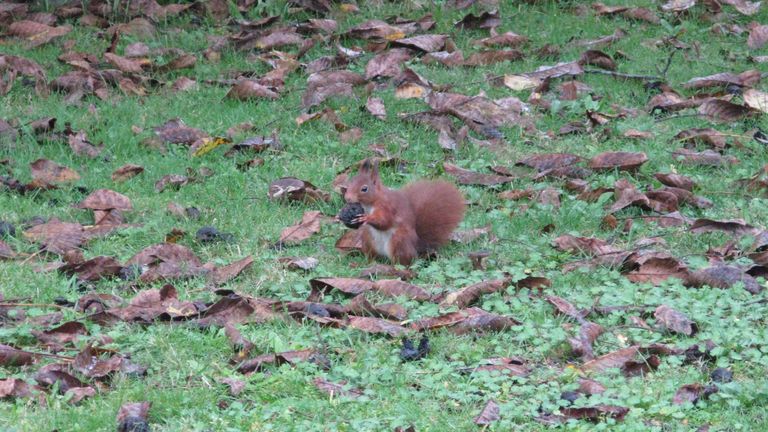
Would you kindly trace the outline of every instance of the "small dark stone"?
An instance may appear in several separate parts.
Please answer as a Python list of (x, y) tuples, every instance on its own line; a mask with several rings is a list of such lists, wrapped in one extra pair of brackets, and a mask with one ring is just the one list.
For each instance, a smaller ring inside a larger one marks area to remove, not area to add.
[(122, 280), (126, 280), (127, 281), (136, 279), (140, 276), (142, 271), (141, 266), (136, 264), (131, 264), (133, 265), (126, 266), (120, 269), (118, 273), (118, 277)]
[(70, 307), (74, 307), (75, 303), (70, 301), (64, 297), (59, 296), (54, 299), (54, 304), (61, 306)]
[(201, 215), (201, 213), (199, 209), (195, 207), (189, 207), (185, 209), (186, 216), (190, 218), (191, 219), (199, 219)]
[(37, 215), (23, 221), (24, 230), (26, 230), (35, 226), (40, 225), (46, 223), (47, 220), (44, 217)]
[(330, 317), (330, 314), (326, 308), (321, 305), (315, 304), (308, 304), (305, 309), (304, 312), (309, 315), (313, 315), (321, 317)]
[(726, 368), (717, 368), (711, 372), (711, 378), (714, 382), (719, 383), (730, 383), (733, 379), (733, 374), (731, 370)]
[(16, 233), (16, 231), (15, 226), (10, 223), (4, 221), (0, 221), (0, 237), (14, 237)]
[(118, 426), (118, 432), (150, 432), (150, 427), (146, 419), (140, 417), (134, 416), (129, 416), (124, 419)]
[(762, 130), (758, 130), (758, 131), (754, 133), (753, 138), (758, 142), (765, 145), (768, 145), (768, 134), (764, 133)]
[(210, 226), (205, 226), (196, 231), (196, 238), (199, 242), (208, 243), (222, 241), (230, 242), (234, 240), (234, 235), (227, 233), (223, 233), (214, 227)]
[(350, 228), (355, 229), (359, 228), (363, 224), (359, 223), (353, 223), (354, 219), (365, 214), (365, 210), (360, 203), (350, 203), (343, 207), (340, 211), (338, 215), (339, 220), (346, 226)]
[(742, 87), (738, 85), (734, 84), (728, 84), (725, 89), (727, 94), (728, 93), (733, 95), (737, 95), (737, 96), (742, 94)]
[(402, 339), (403, 346), (400, 353), (400, 358), (404, 361), (412, 361), (421, 359), (425, 357), (430, 351), (429, 341), (427, 336), (423, 336), (419, 343), (418, 348), (414, 348), (412, 341), (406, 338)]
[(565, 391), (561, 393), (560, 398), (562, 400), (564, 400), (570, 403), (574, 403), (575, 401), (581, 397), (581, 394), (577, 392), (573, 391)]
[(315, 353), (310, 356), (309, 361), (310, 363), (314, 364), (323, 370), (330, 370), (332, 366), (331, 360), (325, 355), (321, 353)]

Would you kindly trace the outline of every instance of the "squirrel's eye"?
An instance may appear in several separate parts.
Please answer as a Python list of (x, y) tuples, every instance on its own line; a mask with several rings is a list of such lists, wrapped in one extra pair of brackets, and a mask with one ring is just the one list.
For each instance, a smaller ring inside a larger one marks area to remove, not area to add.
[(361, 191), (361, 192), (366, 193), (368, 191), (368, 187), (369, 186), (366, 185), (362, 186)]

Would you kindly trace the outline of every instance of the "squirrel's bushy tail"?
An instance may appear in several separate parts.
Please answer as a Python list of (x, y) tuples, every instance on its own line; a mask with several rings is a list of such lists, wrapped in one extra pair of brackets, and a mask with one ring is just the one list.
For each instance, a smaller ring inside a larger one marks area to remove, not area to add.
[(433, 250), (447, 243), (451, 234), (463, 218), (465, 210), (465, 201), (461, 193), (453, 184), (443, 181), (418, 181), (404, 187), (402, 191), (407, 197), (413, 208), (416, 216), (416, 231), (419, 238), (419, 244), (417, 248), (420, 253)]

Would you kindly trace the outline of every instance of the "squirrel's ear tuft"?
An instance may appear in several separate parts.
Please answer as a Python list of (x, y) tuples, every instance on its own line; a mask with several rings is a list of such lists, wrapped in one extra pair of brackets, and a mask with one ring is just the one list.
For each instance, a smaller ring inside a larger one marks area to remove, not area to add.
[(372, 164), (372, 177), (377, 178), (379, 177), (379, 159), (377, 158), (376, 160), (375, 158)]
[(361, 172), (370, 172), (372, 169), (372, 165), (370, 159), (366, 158), (361, 162), (359, 170)]

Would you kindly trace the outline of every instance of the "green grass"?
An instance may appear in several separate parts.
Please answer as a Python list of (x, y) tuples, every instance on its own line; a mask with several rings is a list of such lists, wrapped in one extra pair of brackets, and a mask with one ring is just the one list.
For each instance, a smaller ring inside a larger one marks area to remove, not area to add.
[[(269, 248), (284, 228), (310, 209), (333, 215), (342, 205), (341, 196), (320, 204), (279, 204), (266, 199), (269, 182), (283, 176), (298, 176), (327, 191), (339, 170), (369, 155), (369, 144), (383, 144), (389, 152), (410, 162), (405, 173), (384, 169), (384, 182), (395, 187), (418, 178), (440, 176), (443, 156), (435, 131), (401, 122), (396, 114), (427, 109), (420, 101), (395, 99), (392, 89), (374, 92), (386, 103), (387, 121), (375, 120), (363, 108), (366, 97), (332, 99), (324, 104), (336, 110), (345, 124), (362, 128), (364, 137), (356, 144), (341, 143), (333, 126), (321, 121), (295, 126), (306, 77), (300, 70), (289, 75), (283, 96), (275, 101), (241, 102), (223, 98), (228, 89), (204, 84), (203, 80), (225, 77), (229, 71), (268, 71), (268, 67), (240, 52), (224, 50), (221, 63), (208, 63), (201, 55), (208, 34), (225, 34), (227, 29), (182, 18), (159, 24), (156, 38), (143, 41), (152, 48), (177, 47), (200, 56), (195, 68), (158, 76), (170, 82), (183, 75), (199, 81), (198, 89), (177, 94), (160, 88), (145, 97), (129, 97), (112, 88), (109, 101), (86, 96), (81, 107), (64, 105), (62, 94), (39, 98), (19, 80), (0, 106), (0, 117), (25, 123), (48, 115), (86, 131), (91, 142), (105, 144), (104, 159), (79, 158), (61, 143), (38, 143), (27, 134), (13, 147), (0, 146), (0, 159), (10, 158), (13, 177), (29, 181), (29, 162), (44, 157), (73, 168), (83, 177), (76, 184), (90, 190), (109, 188), (129, 196), (134, 204), (127, 221), (140, 225), (88, 243), (85, 258), (108, 254), (124, 261), (145, 247), (162, 241), (174, 226), (191, 234), (181, 241), (205, 261), (224, 264), (252, 254), (254, 265), (226, 287), (247, 295), (302, 301), (309, 293), (309, 278), (325, 276), (354, 276), (368, 262), (360, 256), (342, 256), (333, 248), (344, 227), (330, 223), (305, 243), (280, 251)], [(233, 352), (222, 329), (199, 330), (187, 324), (101, 327), (86, 321), (91, 337), (110, 336), (113, 348), (150, 368), (146, 378), (116, 377), (107, 390), (73, 407), (59, 395), (49, 395), (44, 406), (28, 400), (0, 401), (0, 431), (115, 430), (118, 407), (129, 401), (151, 400), (150, 420), (154, 431), (384, 430), (414, 425), (417, 431), (475, 430), (472, 420), (491, 397), (501, 405), (501, 419), (488, 430), (546, 430), (533, 417), (561, 406), (560, 392), (576, 389), (577, 370), (567, 367), (574, 324), (556, 315), (545, 299), (512, 290), (482, 297), (477, 306), (516, 318), (524, 324), (501, 333), (455, 336), (443, 330), (430, 333), (432, 352), (424, 361), (403, 364), (398, 358), (400, 341), (354, 331), (316, 327), (313, 323), (279, 322), (238, 327), (259, 354), (328, 345), (332, 367), (327, 372), (309, 363), (272, 367), (244, 378), (248, 385), (238, 397), (231, 397), (220, 379), (240, 376), (228, 362)], [(473, 204), (461, 228), (491, 225), (498, 240), (448, 245), (433, 262), (417, 261), (415, 283), (435, 293), (526, 270), (553, 280), (549, 292), (580, 306), (638, 304), (668, 304), (695, 319), (701, 331), (693, 338), (626, 328), (628, 314), (618, 313), (593, 319), (609, 331), (593, 345), (598, 355), (635, 343), (661, 342), (684, 348), (709, 338), (717, 344), (717, 360), (709, 364), (682, 364), (680, 358), (665, 356), (658, 370), (645, 377), (626, 378), (616, 371), (594, 375), (609, 389), (604, 394), (578, 400), (582, 405), (613, 404), (631, 408), (622, 424), (571, 422), (567, 430), (693, 430), (706, 423), (714, 430), (764, 430), (768, 425), (766, 366), (768, 351), (765, 304), (744, 305), (755, 298), (742, 289), (689, 289), (673, 278), (658, 286), (632, 283), (610, 268), (561, 273), (562, 265), (578, 258), (551, 248), (551, 240), (564, 233), (607, 239), (626, 249), (648, 235), (665, 238), (668, 250), (695, 268), (706, 267), (705, 252), (729, 239), (721, 234), (694, 235), (681, 228), (662, 228), (638, 219), (628, 233), (600, 228), (606, 202), (586, 203), (575, 199), (556, 179), (535, 183), (525, 179), (497, 188), (461, 187)], [(492, 98), (529, 95), (489, 85), (484, 76), (526, 72), (557, 61), (537, 59), (532, 52), (548, 42), (561, 47), (560, 61), (576, 60), (584, 49), (568, 45), (571, 40), (598, 38), (622, 27), (629, 35), (603, 50), (611, 55), (622, 51), (629, 59), (618, 61), (620, 72), (656, 75), (669, 54), (650, 42), (675, 34), (698, 49), (677, 53), (667, 74), (673, 88), (696, 76), (761, 68), (747, 60), (749, 53), (743, 36), (724, 36), (711, 33), (700, 5), (688, 16), (658, 25), (571, 12), (582, 2), (540, 2), (535, 5), (503, 0), (500, 32), (511, 31), (530, 37), (525, 60), (476, 68), (449, 68), (412, 61), (409, 66), (434, 83), (453, 86), (450, 91), (472, 95), (482, 91)], [(699, 182), (697, 193), (714, 201), (712, 209), (682, 208), (687, 217), (740, 218), (760, 227), (768, 218), (768, 201), (733, 188), (732, 181), (751, 176), (765, 164), (765, 146), (744, 136), (743, 147), (726, 150), (741, 162), (730, 168), (714, 169), (680, 165), (671, 158), (672, 137), (682, 129), (711, 126), (705, 119), (690, 117), (658, 122), (642, 109), (651, 96), (639, 82), (588, 74), (578, 78), (601, 96), (597, 110), (616, 113), (619, 107), (640, 109), (638, 116), (615, 120), (591, 134), (550, 138), (513, 128), (503, 130), (510, 145), (497, 154), (468, 144), (451, 157), (457, 165), (484, 172), (491, 165), (511, 166), (522, 156), (542, 152), (572, 152), (588, 158), (607, 150), (644, 151), (650, 159), (632, 179), (634, 185), (658, 185), (651, 174), (675, 169)], [(165, 155), (139, 144), (156, 126), (175, 116), (218, 137), (233, 125), (250, 121), (261, 135), (278, 129), (284, 152), (261, 154), (266, 164), (243, 172), (235, 165), (248, 157), (225, 158), (223, 147), (199, 158), (190, 157), (186, 148), (171, 146)], [(38, 261), (0, 261), (0, 294), (46, 305), (60, 296), (75, 301), (83, 294), (67, 276), (33, 271)], [(454, 29), (453, 23), (467, 12), (411, 1), (362, 6), (359, 14), (335, 14), (340, 32), (367, 19), (399, 15), (415, 19), (430, 11), (438, 23), (432, 33), (449, 33), (466, 56), (475, 49), (470, 42), (487, 36), (487, 31)], [(22, 195), (0, 191), (0, 218), (18, 225), (36, 215), (90, 223), (90, 213), (71, 207), (86, 195), (69, 188)], [(715, 367), (732, 367), (736, 380), (696, 407), (672, 405), (672, 397), (682, 384), (709, 382), (709, 372)], [(499, 356), (521, 356), (530, 362), (534, 372), (525, 379), (481, 373), (462, 375), (457, 369)], [(61, 52), (61, 40), (29, 51), (9, 41), (0, 50), (39, 61), (51, 80), (70, 69), (55, 59)], [(562, 188), (562, 206), (558, 209), (534, 203), (499, 201), (496, 191), (527, 188)], [(542, 112), (535, 123), (540, 131), (556, 131), (569, 121), (581, 120), (591, 101), (564, 102), (558, 112)], [(154, 183), (165, 174), (184, 174), (187, 168), (211, 168), (216, 175), (175, 191), (155, 192)], [(345, 380), (366, 393), (360, 400), (330, 399), (312, 385), (318, 375), (333, 381)], [(76, 27), (65, 39), (76, 39), (75, 50), (102, 53), (110, 43), (89, 28)], [(1, 342), (37, 350), (31, 324), (0, 326)], [(217, 300), (202, 278), (174, 283), (182, 300)], [(205, 224), (235, 234), (235, 243), (204, 245), (194, 242), (194, 232)], [(277, 261), (278, 256), (318, 257), (320, 265), (310, 273), (287, 271)], [(201, 208), (201, 219), (178, 221), (165, 211), (169, 201)], [(765, 115), (756, 120), (712, 126), (727, 133), (742, 135), (756, 126), (768, 131)], [(114, 183), (109, 175), (127, 162), (142, 165), (146, 172), (124, 183)], [(409, 320), (438, 314), (437, 305), (398, 299), (409, 311)], [(130, 298), (135, 294), (116, 281), (102, 281), (87, 289)], [(491, 251), (487, 271), (472, 270), (466, 254), (483, 248)], [(30, 378), (45, 361), (26, 368), (0, 368), (0, 377)], [(626, 173), (607, 172), (589, 177), (591, 186), (611, 186)], [(629, 128), (652, 131), (656, 138), (633, 141), (621, 136)], [(317, 44), (302, 61), (335, 53), (334, 44)], [(735, 23), (767, 22), (766, 6), (755, 17), (734, 16)], [(16, 250), (32, 253), (36, 248), (20, 238), (7, 240)], [(263, 8), (270, 13), (286, 13), (285, 4), (268, 2)], [(371, 54), (348, 67), (360, 73)], [(54, 312), (44, 308), (28, 308), (29, 317)], [(117, 52), (138, 39), (122, 36)], [(342, 46), (365, 45), (362, 41), (341, 39)], [(64, 308), (65, 321), (83, 316)], [(309, 17), (301, 14), (283, 18), (292, 23)], [(545, 235), (539, 231), (551, 223), (556, 228)], [(655, 8), (655, 1), (631, 2)], [(137, 136), (130, 128), (135, 125), (145, 130)], [(629, 208), (619, 216), (641, 214)]]

